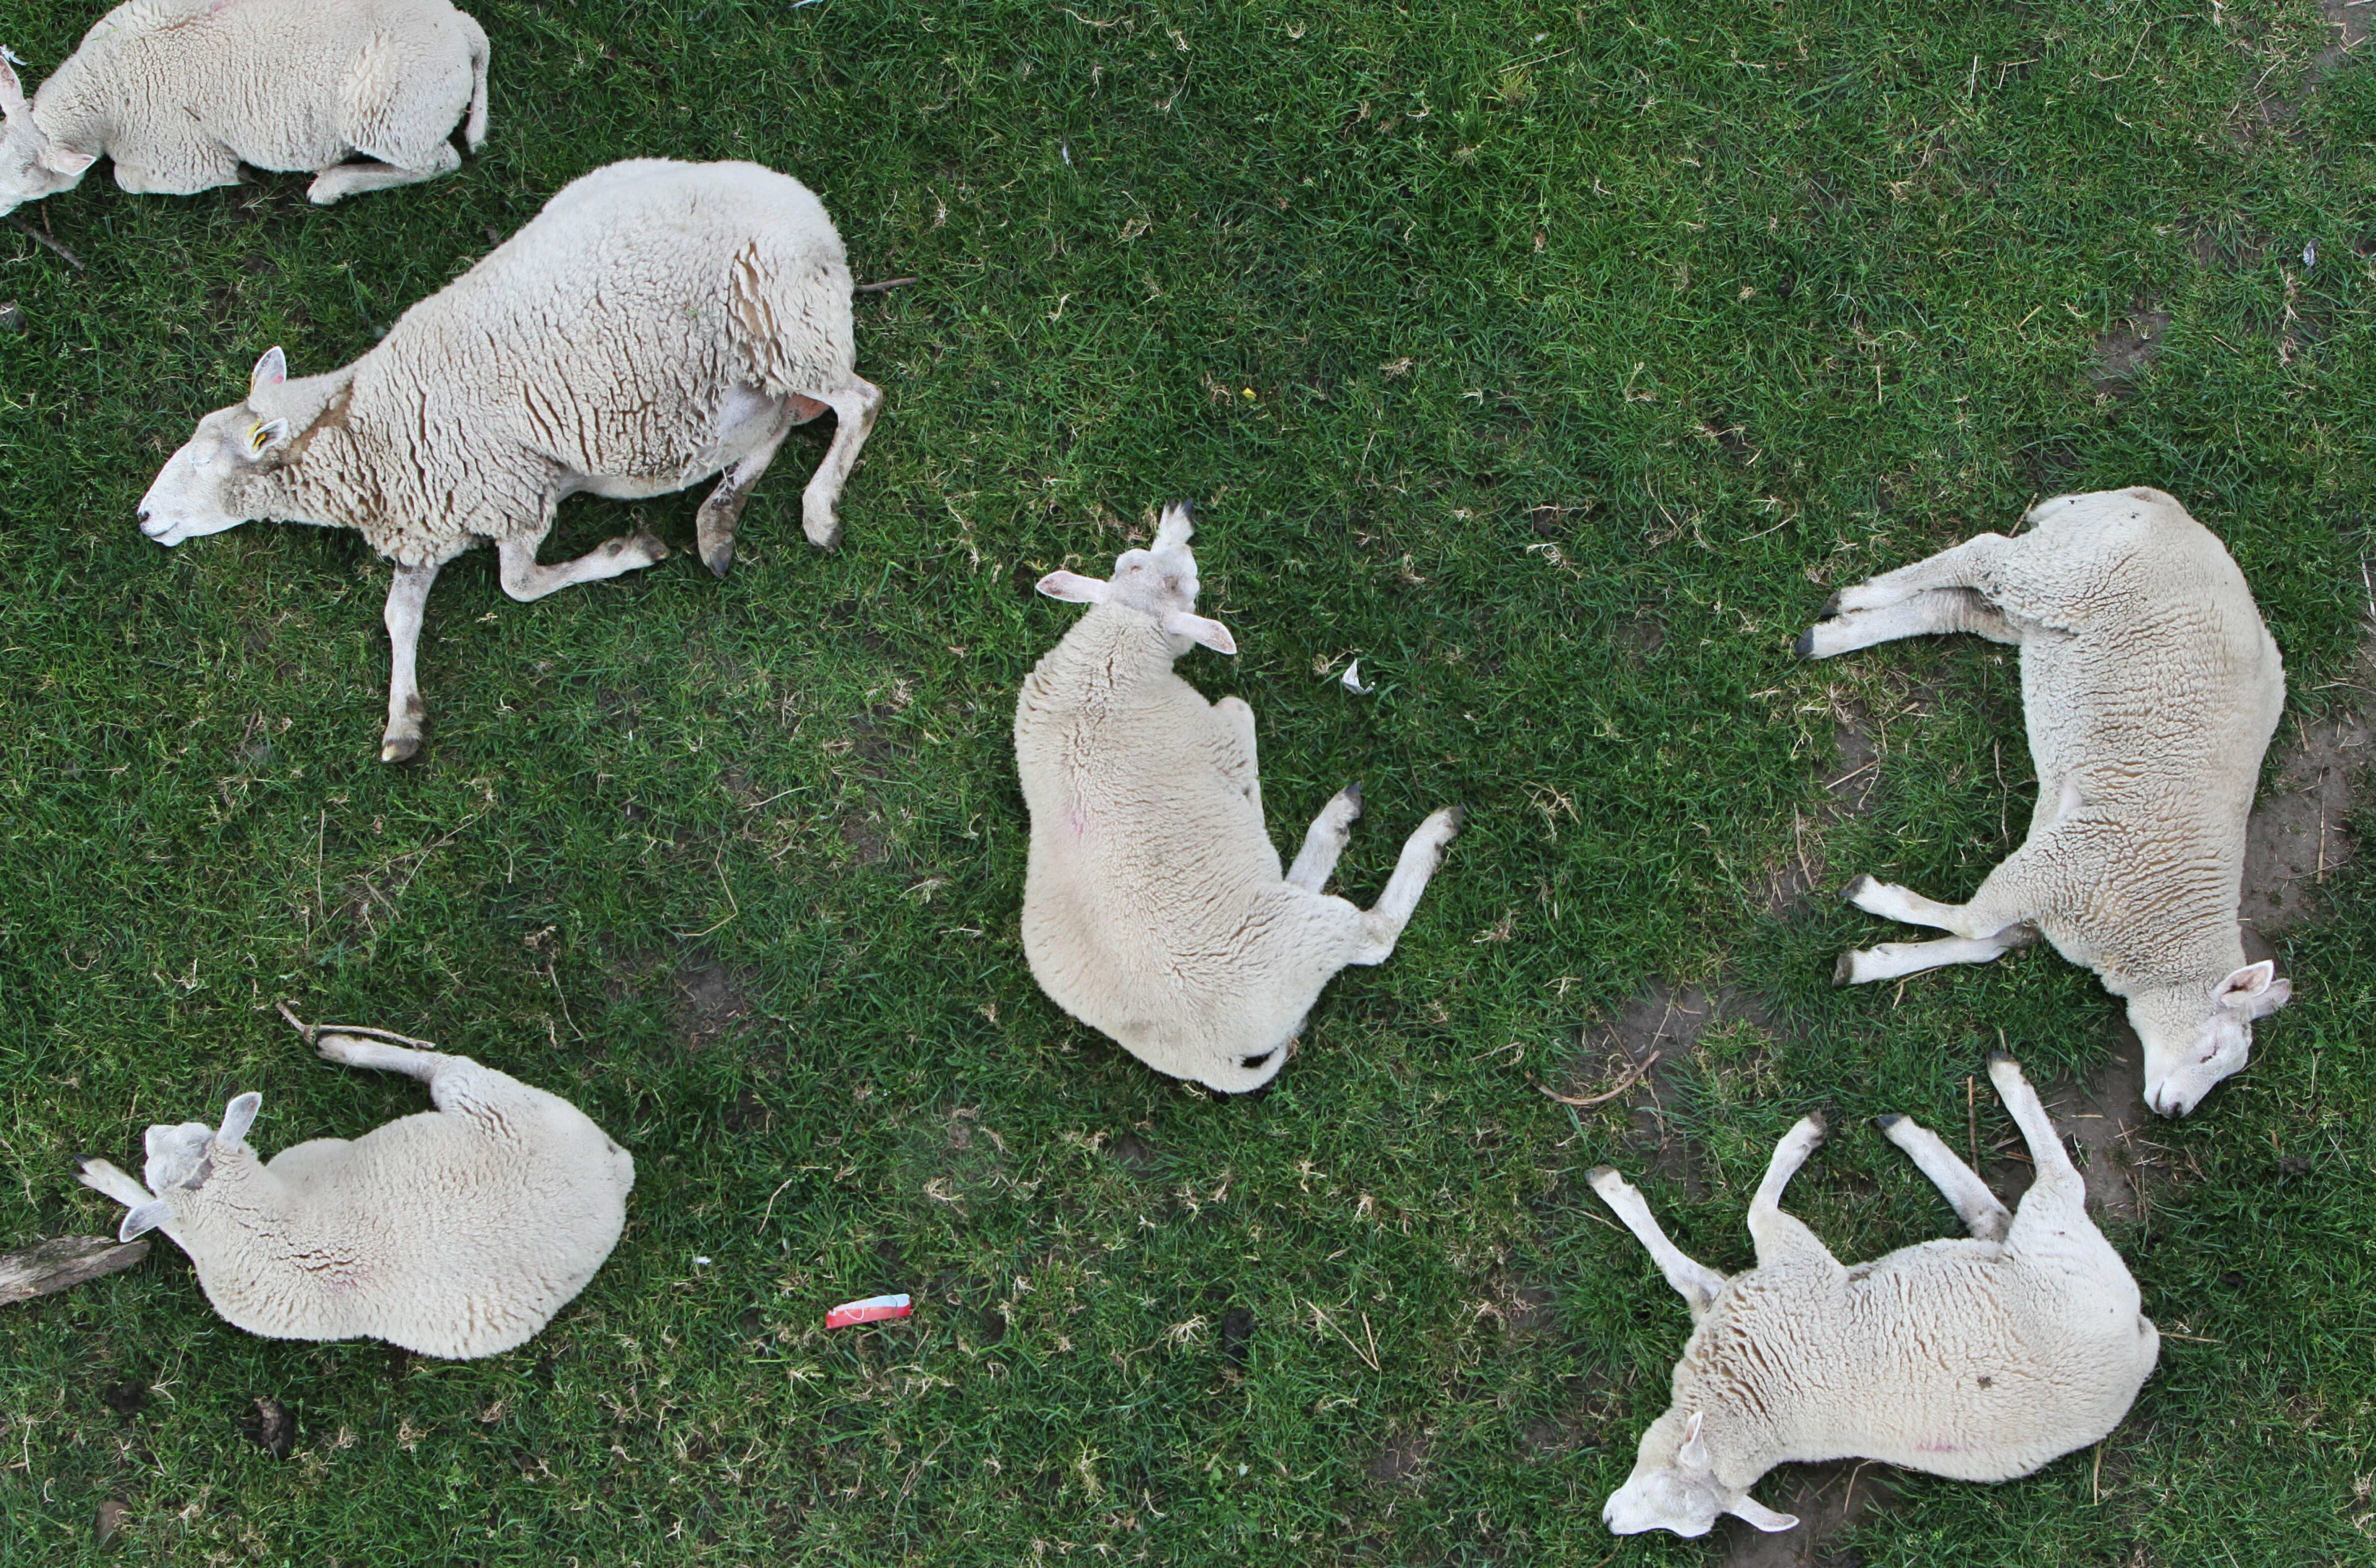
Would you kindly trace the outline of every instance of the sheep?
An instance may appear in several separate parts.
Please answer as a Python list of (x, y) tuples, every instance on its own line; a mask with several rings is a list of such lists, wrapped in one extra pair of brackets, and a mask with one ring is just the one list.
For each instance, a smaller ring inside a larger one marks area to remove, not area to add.
[(1155, 1070), (1231, 1094), (1258, 1088), (1277, 1075), (1321, 990), (1346, 964), (1379, 965), (1390, 955), (1460, 820), (1457, 808), (1437, 810), (1408, 838), (1381, 900), (1369, 911), (1321, 892), (1362, 808), (1358, 785), (1338, 792), (1311, 825), (1294, 865), (1285, 872), (1264, 824), (1252, 708), (1238, 697), (1208, 703), (1172, 669), (1192, 645), (1234, 654), (1236, 643), (1224, 624), (1194, 613), (1198, 588), (1188, 505), (1167, 507), (1151, 548), (1122, 553), (1110, 582), (1057, 570), (1038, 582), (1040, 594), (1094, 606), (1033, 669), (1017, 701), (1014, 745), (1031, 830), (1020, 934), (1033, 976), (1064, 1012), (1108, 1035)]
[(1729, 1278), (1689, 1258), (1664, 1234), (1638, 1191), (1606, 1166), (1587, 1179), (1687, 1302), (1695, 1327), (1671, 1377), (1672, 1403), (1641, 1436), (1633, 1474), (1604, 1505), (1604, 1523), (1621, 1536), (1659, 1528), (1696, 1538), (1728, 1512), (1769, 1533), (1791, 1529), (1799, 1520), (1761, 1504), (1748, 1491), (1775, 1464), (1863, 1457), (1969, 1481), (2008, 1481), (2105, 1437), (2120, 1424), (2157, 1360), (2159, 1336), (2121, 1259), (2085, 1215), (2084, 1182), (2020, 1067), (2000, 1052), (1989, 1075), (2027, 1143), (2037, 1178), (2011, 1213), (1937, 1135), (1899, 1114), (1875, 1122), (1946, 1197), (1972, 1239), (1930, 1241), (1845, 1268), (1804, 1224), (1778, 1207), (1786, 1183), (1826, 1134), (1821, 1116), (1803, 1117), (1779, 1143), (1746, 1215), (1757, 1265)]
[(115, 182), (126, 192), (186, 196), (238, 183), (242, 162), (274, 172), (315, 172), (308, 198), (326, 207), (347, 196), (435, 179), (461, 167), (450, 137), (457, 121), (473, 153), (487, 135), (489, 41), (477, 22), (444, 0), (129, 0), (106, 15), (29, 101), (14, 71), (0, 58), (0, 213), (75, 186), (102, 153), (113, 159)]
[(2049, 499), (2026, 514), (2033, 530), (2014, 539), (1990, 533), (1840, 592), (1796, 647), (1800, 657), (1820, 659), (1915, 634), (1964, 631), (2018, 647), (2027, 731), (2039, 786), (2026, 842), (1990, 872), (1966, 905), (1945, 905), (1866, 874), (1846, 888), (1847, 901), (1873, 914), (1954, 932), (1950, 938), (1845, 953), (1834, 972), (1837, 985), (1895, 979), (1944, 964), (1985, 962), (2043, 933), (2068, 960), (2091, 968), (2126, 1009), (2144, 1048), (2147, 1103), (2161, 1116), (2182, 1117), (2249, 1059), (2253, 1022), (2287, 1004), (2291, 988), (2268, 961), (2246, 964), (2238, 916), (2247, 823), (2261, 760), (2285, 702), (2283, 664), (2242, 575), (2219, 540), (2166, 493), (2144, 487)]
[(587, 1285), (618, 1242), (634, 1179), (633, 1158), (574, 1105), (469, 1059), (334, 1028), (310, 1032), (322, 1057), (344, 1064), (407, 1074), (424, 1082), (436, 1110), (392, 1121), (352, 1141), (327, 1137), (293, 1145), (265, 1163), (244, 1141), (261, 1103), (254, 1091), (232, 1099), (218, 1130), (195, 1123), (148, 1130), (146, 1187), (103, 1159), (79, 1162), (81, 1182), (126, 1206), (122, 1241), (159, 1228), (189, 1256), (210, 1304), (233, 1325), (266, 1337), (319, 1341), (374, 1336), (423, 1355), (465, 1360), (500, 1354), (528, 1341)]
[(838, 540), (834, 505), (878, 412), (882, 392), (855, 374), (850, 278), (842, 243), (820, 201), (795, 179), (750, 163), (635, 160), (606, 166), (564, 187), (530, 222), (445, 290), (408, 310), (369, 353), (329, 374), (292, 379), (278, 346), (257, 361), (244, 401), (206, 416), (138, 505), (144, 534), (166, 546), (262, 518), (353, 528), (395, 567), (385, 612), (393, 663), (381, 761), (400, 762), (419, 753), (424, 715), (414, 664), (426, 599), (441, 567), (482, 540), (495, 543), (503, 590), (518, 601), (656, 564), (669, 552), (648, 530), (613, 539), (575, 561), (544, 566), (535, 559), (564, 497), (580, 492), (633, 500), (676, 491), (723, 473), (695, 517), (700, 551), (712, 572), (725, 576), (747, 497), (791, 427), (832, 410), (838, 429), (803, 496), (805, 534), (821, 548)]

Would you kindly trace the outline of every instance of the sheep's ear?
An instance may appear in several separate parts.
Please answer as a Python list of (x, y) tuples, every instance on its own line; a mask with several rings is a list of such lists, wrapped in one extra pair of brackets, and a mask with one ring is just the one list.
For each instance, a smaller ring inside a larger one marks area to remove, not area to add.
[(252, 371), (249, 393), (251, 399), (258, 393), (281, 385), (287, 378), (285, 353), (280, 346), (274, 346), (259, 358)]
[(1191, 504), (1183, 501), (1170, 504), (1164, 509), (1152, 548), (1158, 550), (1186, 544), (1194, 532)]
[(2263, 1017), (2284, 1006), (2290, 1001), (2292, 993), (2289, 980), (2279, 979), (2273, 981), (2251, 1004), (2251, 1016), (2255, 1019)]
[(1069, 602), (1096, 603), (1102, 601), (1109, 586), (1105, 581), (1087, 577), (1063, 569), (1047, 574), (1038, 582), (1037, 590), (1043, 595)]
[(14, 122), (29, 118), (30, 112), (22, 86), (9, 62), (10, 57), (4, 49), (0, 49), (0, 117)]
[(173, 1217), (169, 1205), (162, 1200), (152, 1200), (129, 1209), (123, 1219), (119, 1230), (119, 1241), (127, 1243), (172, 1220)]
[(1186, 637), (1195, 643), (1224, 654), (1234, 655), (1238, 650), (1232, 636), (1224, 624), (1185, 612), (1172, 611), (1162, 617), (1162, 629), (1170, 634)]
[[(2254, 1017), (2262, 1015), (2262, 1001), (2275, 985), (2274, 961), (2265, 959), (2235, 970), (2223, 980), (2215, 1001), (2225, 1005), (2249, 1008)], [(2268, 1004), (2267, 1010), (2273, 1011), (2290, 996), (2289, 985), (2281, 998)]]
[(1800, 1523), (1798, 1516), (1780, 1513), (1768, 1508), (1745, 1493), (1727, 1506), (1725, 1511), (1741, 1518), (1762, 1532), (1777, 1533), (1792, 1529)]
[(1683, 1442), (1678, 1453), (1678, 1463), (1693, 1469), (1706, 1469), (1711, 1467), (1709, 1453), (1702, 1434), (1705, 1414), (1695, 1410), (1688, 1419)]
[(96, 154), (77, 151), (52, 141), (46, 143), (39, 156), (39, 161), (53, 172), (71, 178), (78, 177), (87, 172), (96, 160)]
[(237, 1096), (228, 1103), (221, 1124), (216, 1134), (216, 1143), (228, 1146), (242, 1143), (254, 1123), (260, 1109), (261, 1099), (260, 1093), (250, 1091)]
[(285, 440), (290, 433), (291, 427), (287, 419), (276, 418), (269, 421), (260, 422), (251, 426), (247, 433), (247, 453), (250, 457), (261, 457), (276, 445)]

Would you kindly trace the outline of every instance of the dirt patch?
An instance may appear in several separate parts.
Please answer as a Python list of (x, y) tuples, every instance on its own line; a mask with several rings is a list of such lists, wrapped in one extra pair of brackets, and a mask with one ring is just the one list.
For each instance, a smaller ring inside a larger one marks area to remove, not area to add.
[(890, 858), (890, 839), (878, 817), (871, 813), (862, 815), (854, 814), (838, 819), (835, 828), (852, 863), (863, 866), (879, 864)]
[(1772, 918), (1804, 909), (1828, 878), (1823, 849), (1823, 829), (1842, 820), (1869, 814), (1880, 774), (1879, 728), (1862, 705), (1850, 702), (1835, 707), (1834, 760), (1824, 765), (1823, 785), (1827, 800), (1811, 813), (1794, 805), (1792, 846), (1788, 857), (1771, 873), (1764, 909)]
[(276, 1399), (259, 1396), (254, 1402), (253, 1410), (242, 1424), (245, 1435), (277, 1460), (286, 1460), (292, 1450), (298, 1434), (296, 1421), (292, 1414)]
[(1365, 1467), (1365, 1472), (1372, 1480), (1384, 1484), (1415, 1484), (1422, 1472), (1432, 1443), (1425, 1432), (1413, 1432), (1391, 1440)]
[(1252, 1336), (1256, 1325), (1256, 1317), (1249, 1309), (1233, 1308), (1225, 1314), (1220, 1327), (1219, 1347), (1224, 1357), (1242, 1368), (1250, 1358)]
[(2128, 392), (2158, 353), (2171, 319), (2167, 311), (2144, 309), (2097, 340), (2093, 383), (2097, 391), (2120, 396)]
[(94, 1516), (94, 1532), (97, 1544), (103, 1546), (121, 1531), (129, 1512), (127, 1505), (119, 1500), (108, 1499), (99, 1504)]
[(2357, 705), (2301, 729), (2282, 756), (2274, 780), (2249, 819), (2240, 917), (2246, 925), (2248, 953), (2255, 946), (2251, 937), (2278, 935), (2315, 911), (2320, 885), (2355, 859), (2355, 847), (2346, 828), (2365, 769), (2376, 752), (2376, 642), (2361, 652), (2347, 681), (2360, 695)]
[(754, 1012), (749, 992), (754, 978), (749, 970), (723, 965), (708, 965), (680, 969), (674, 977), (675, 998), (671, 1009), (671, 1023), (681, 1042), (693, 1051), (706, 1048), (731, 1032)]
[(2328, 47), (2312, 58), (2305, 76), (2306, 85), (2314, 88), (2328, 78), (2367, 41), (2375, 19), (2370, 14), (2376, 7), (2351, 0), (2321, 0), (2320, 9), (2332, 32)]
[(1895, 1467), (1869, 1461), (1843, 1461), (1824, 1464), (1791, 1466), (1769, 1474), (1753, 1493), (1769, 1507), (1798, 1515), (1800, 1524), (1790, 1531), (1766, 1534), (1736, 1518), (1726, 1519), (1724, 1568), (1856, 1568), (1863, 1560), (1854, 1550), (1834, 1544), (1834, 1538), (1857, 1525), (1871, 1507), (1889, 1508), (1895, 1500), (1887, 1483)]
[(1107, 1156), (1130, 1175), (1143, 1179), (1159, 1178), (1163, 1173), (1162, 1160), (1157, 1150), (1133, 1133), (1125, 1132), (1115, 1136), (1106, 1147)]
[[(2112, 1057), (2082, 1083), (2056, 1085), (2040, 1097), (2060, 1135), (2077, 1147), (2089, 1206), (2099, 1222), (2138, 1222), (2147, 1218), (2153, 1195), (2175, 1181), (2180, 1172), (2172, 1152), (2148, 1135), (2157, 1121), (2143, 1101), (2144, 1079), (2142, 1046), (2132, 1030), (2122, 1024)], [(1994, 1161), (1987, 1169), (2009, 1206), (2017, 1204), (2035, 1173), (2026, 1158)]]
[(1633, 1140), (1649, 1170), (1680, 1184), (1694, 1199), (1707, 1191), (1703, 1159), (1690, 1133), (1675, 1119), (1694, 1051), (1708, 1029), (1721, 1020), (1737, 1019), (1771, 1034), (1776, 1028), (1766, 1009), (1749, 994), (1722, 988), (1713, 993), (1702, 987), (1671, 988), (1656, 983), (1622, 1007), (1613, 1019), (1586, 1032), (1575, 1081), (1562, 1089), (1564, 1094), (1589, 1097), (1623, 1084), (1623, 1094), (1610, 1098), (1628, 1111), (1634, 1127)]

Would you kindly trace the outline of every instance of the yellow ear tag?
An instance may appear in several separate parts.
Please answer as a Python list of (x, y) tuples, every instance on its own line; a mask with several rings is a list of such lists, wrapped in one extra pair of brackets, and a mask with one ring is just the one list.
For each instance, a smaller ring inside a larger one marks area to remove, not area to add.
[(260, 457), (269, 444), (270, 437), (264, 422), (260, 422), (251, 426), (247, 435), (251, 457)]

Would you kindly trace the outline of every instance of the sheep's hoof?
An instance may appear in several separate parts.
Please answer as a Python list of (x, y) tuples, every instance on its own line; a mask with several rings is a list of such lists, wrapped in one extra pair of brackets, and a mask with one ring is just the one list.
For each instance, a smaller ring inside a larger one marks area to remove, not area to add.
[(647, 529), (638, 529), (628, 540), (628, 548), (641, 552), (648, 564), (656, 564), (666, 559), (671, 552), (664, 542)]
[(1598, 1191), (1610, 1183), (1622, 1182), (1622, 1177), (1613, 1167), (1605, 1165), (1592, 1169), (1586, 1175), (1587, 1184)]
[(1889, 1113), (1875, 1117), (1872, 1123), (1876, 1130), (1887, 1134), (1899, 1124), (1907, 1121), (1907, 1117), (1901, 1113)]
[(1841, 897), (1845, 902), (1860, 907), (1859, 901), (1871, 889), (1878, 885), (1877, 879), (1869, 873), (1859, 875), (1843, 888)]
[(1832, 976), (1832, 983), (1836, 989), (1855, 984), (1854, 967), (1855, 952), (1843, 952), (1835, 962)]
[(2020, 1070), (2017, 1060), (2008, 1051), (2001, 1050), (1990, 1052), (1987, 1063), (1992, 1072), (2000, 1066), (2009, 1069), (2018, 1075)]
[(392, 736), (384, 740), (380, 754), (382, 764), (395, 764), (412, 760), (419, 753), (422, 743), (420, 736)]
[(1443, 809), (1443, 813), (1447, 833), (1456, 831), (1461, 826), (1465, 818), (1465, 807), (1457, 804)]
[(1794, 645), (1794, 656), (1803, 659), (1814, 657), (1814, 629), (1811, 627), (1800, 635)]
[(1826, 600), (1819, 613), (1819, 619), (1828, 619), (1835, 617), (1842, 612), (1845, 590), (1837, 590)]
[(1819, 1145), (1828, 1140), (1829, 1131), (1827, 1118), (1822, 1111), (1808, 1112), (1802, 1119), (1802, 1124), (1807, 1126), (1814, 1142)]
[(725, 540), (703, 551), (704, 563), (717, 578), (723, 579), (728, 576), (734, 557), (734, 547), (731, 540)]
[(1341, 797), (1350, 806), (1352, 815), (1357, 817), (1361, 814), (1363, 804), (1363, 795), (1360, 784), (1357, 781), (1348, 784), (1339, 792)]

